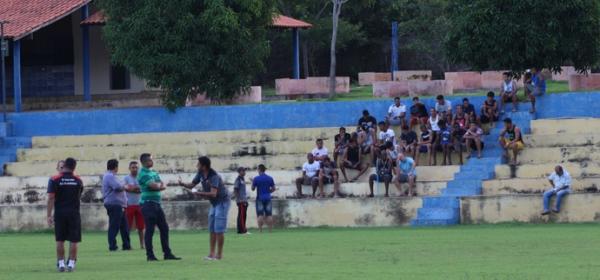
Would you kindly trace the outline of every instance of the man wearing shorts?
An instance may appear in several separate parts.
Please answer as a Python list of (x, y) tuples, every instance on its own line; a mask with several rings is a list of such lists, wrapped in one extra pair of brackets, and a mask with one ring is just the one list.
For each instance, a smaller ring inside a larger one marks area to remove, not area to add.
[(335, 135), (334, 138), (335, 143), (334, 154), (334, 162), (338, 163), (338, 157), (342, 157), (344, 153), (346, 148), (347, 147), (350, 140), (351, 136), (350, 134), (346, 132), (346, 128), (344, 127), (340, 127), (339, 132), (339, 134)]
[(463, 137), (465, 141), (467, 152), (467, 158), (471, 158), (471, 152), (473, 149), (477, 150), (478, 158), (481, 158), (483, 145), (484, 145), (482, 140), (483, 136), (483, 131), (475, 122), (471, 122), (469, 128), (465, 133)]
[(399, 154), (397, 161), (397, 172), (396, 170), (397, 178), (393, 181), (401, 195), (404, 194), (401, 187), (401, 183), (408, 183), (408, 196), (412, 196), (416, 195), (415, 188), (417, 174), (416, 173), (416, 164), (411, 157), (407, 157), (403, 154)]
[(438, 95), (436, 98), (435, 110), (442, 118), (443, 119), (447, 120), (448, 116), (452, 116), (452, 105), (450, 101), (445, 99), (443, 95)]
[(414, 157), (416, 156), (417, 144), (418, 137), (416, 133), (407, 126), (403, 126), (402, 128), (402, 132), (400, 136), (400, 150), (406, 153), (410, 154)]
[(303, 197), (302, 190), (302, 186), (305, 185), (312, 186), (313, 190), (313, 197), (315, 197), (318, 186), (319, 176), (318, 178), (320, 167), (320, 163), (315, 160), (313, 154), (309, 153), (307, 156), (307, 162), (304, 163), (302, 167), (302, 176), (296, 179), (297, 196), (301, 198)]
[[(432, 157), (433, 153), (432, 148), (432, 133), (428, 128), (426, 125), (421, 125), (420, 128), (421, 131), (420, 140), (418, 143), (418, 146), (419, 154), (423, 154), (427, 153), (429, 154), (428, 158), (429, 158), (428, 164), (432, 166)], [(418, 166), (419, 159), (420, 155), (417, 155), (415, 159)]]
[(524, 150), (524, 145), (520, 128), (513, 124), (511, 118), (505, 118), (503, 122), (505, 126), (503, 130), (501, 131), (499, 141), (501, 146), (505, 151), (504, 155), (507, 159), (510, 151), (512, 151), (513, 158), (510, 162), (511, 165), (517, 165), (517, 158), (519, 151)]
[(259, 175), (253, 179), (252, 186), (252, 191), (257, 190), (256, 202), (256, 206), (257, 220), (260, 234), (263, 232), (263, 226), (266, 222), (269, 228), (269, 232), (272, 232), (273, 225), (272, 210), (272, 197), (271, 195), (276, 189), (274, 181), (272, 177), (266, 174), (265, 175), (266, 168), (262, 163), (258, 167), (258, 171)]
[(376, 181), (380, 183), (384, 183), (385, 187), (385, 197), (389, 197), (389, 185), (393, 178), (393, 162), (389, 155), (390, 154), (383, 150), (377, 160), (376, 167), (376, 174), (372, 174), (369, 178), (369, 188), (370, 192), (369, 197), (374, 197), (374, 193), (373, 188), (374, 182)]
[(325, 196), (324, 189), (324, 185), (329, 184), (334, 184), (334, 189), (330, 196), (331, 197), (342, 196), (340, 190), (339, 174), (336, 170), (335, 163), (331, 161), (330, 157), (325, 157), (323, 161), (322, 161), (320, 165), (319, 180), (319, 184), (320, 196), (323, 197)]
[[(209, 245), (209, 255), (204, 258), (208, 261), (221, 260), (223, 256), (224, 234), (227, 229), (227, 219), (230, 206), (230, 195), (222, 179), (211, 166), (211, 161), (206, 155), (198, 158), (197, 168), (198, 172), (191, 183), (185, 184), (180, 181), (180, 185), (190, 189), (198, 196), (208, 199), (211, 205), (208, 218), (209, 222), (208, 226), (210, 234)], [(203, 189), (195, 192), (193, 188), (200, 183)]]
[(134, 224), (138, 232), (139, 240), (141, 249), (144, 249), (144, 234), (145, 226), (143, 217), (139, 203), (140, 199), (141, 193), (137, 179), (139, 167), (137, 161), (133, 161), (129, 163), (129, 175), (125, 176), (123, 180), (128, 187), (126, 195), (127, 197), (127, 201), (126, 216), (130, 231)]
[(248, 205), (249, 207), (246, 191), (246, 185), (245, 181), (246, 169), (243, 167), (239, 167), (237, 171), (238, 175), (234, 183), (234, 194), (236, 202), (238, 208), (237, 223), (237, 234), (249, 234), (246, 227), (247, 213)]
[(316, 140), (316, 146), (311, 152), (313, 155), (315, 160), (319, 162), (321, 162), (324, 158), (328, 156), (328, 150), (324, 145), (323, 139), (320, 138)]
[[(74, 171), (76, 167), (76, 160), (72, 158), (67, 158), (61, 170), (61, 173), (51, 178), (49, 182), (47, 191), (48, 195), (47, 208), (47, 221), (49, 226), (54, 226), (55, 239), (56, 243), (57, 269), (60, 273), (66, 271), (70, 272), (74, 271), (77, 259), (78, 244), (81, 242), (81, 230), (80, 201), (83, 188), (83, 184), (80, 178), (74, 175)], [(65, 241), (70, 241), (68, 262), (65, 265), (65, 252), (64, 245)]]
[[(368, 169), (370, 165), (368, 163), (364, 165), (363, 154), (361, 148), (358, 143), (356, 139), (352, 138), (350, 141), (342, 159), (338, 165), (346, 182), (353, 182), (358, 180)], [(347, 176), (346, 169), (358, 170), (359, 172), (353, 179), (349, 180)]]
[(517, 87), (516, 82), (509, 76), (511, 76), (509, 72), (503, 72), (503, 80), (500, 91), (501, 114), (505, 113), (504, 112), (504, 104), (507, 102), (512, 102), (513, 106), (512, 107), (512, 112), (516, 112), (517, 102)]
[(144, 237), (147, 261), (151, 262), (158, 261), (154, 254), (152, 241), (155, 227), (159, 228), (161, 245), (164, 256), (164, 260), (180, 260), (182, 259), (173, 255), (169, 245), (169, 227), (163, 210), (161, 204), (161, 192), (166, 189), (165, 184), (156, 171), (152, 169), (153, 165), (153, 160), (151, 154), (145, 153), (140, 156), (140, 160), (142, 167), (138, 174), (137, 179), (141, 192), (140, 200), (141, 210), (144, 218), (145, 230)]
[(393, 126), (400, 126), (405, 125), (406, 107), (404, 104), (402, 104), (399, 97), (395, 97), (394, 100), (394, 104), (393, 104), (389, 107), (388, 112), (386, 118), (386, 122)]
[(419, 98), (416, 96), (412, 98), (413, 104), (410, 108), (410, 129), (412, 130), (415, 126), (425, 124), (427, 124), (429, 117), (428, 112), (426, 106), (422, 103), (420, 102)]

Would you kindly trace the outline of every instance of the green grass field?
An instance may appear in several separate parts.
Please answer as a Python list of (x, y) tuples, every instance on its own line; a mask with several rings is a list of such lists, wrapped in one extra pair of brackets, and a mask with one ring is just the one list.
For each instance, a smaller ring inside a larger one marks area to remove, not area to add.
[(600, 225), (592, 224), (512, 225), (461, 226), (446, 228), (383, 228), (347, 229), (329, 228), (278, 230), (271, 234), (257, 234), (242, 236), (227, 233), (224, 260), (216, 262), (208, 262), (200, 260), (207, 254), (207, 233), (203, 231), (197, 232), (173, 232), (171, 236), (172, 249), (176, 255), (183, 257), (183, 261), (147, 263), (143, 251), (137, 249), (133, 251), (109, 253), (106, 247), (105, 233), (85, 233), (76, 273), (60, 274), (54, 271), (54, 251), (52, 235), (48, 233), (22, 233), (0, 234), (0, 279), (232, 279), (600, 279)]

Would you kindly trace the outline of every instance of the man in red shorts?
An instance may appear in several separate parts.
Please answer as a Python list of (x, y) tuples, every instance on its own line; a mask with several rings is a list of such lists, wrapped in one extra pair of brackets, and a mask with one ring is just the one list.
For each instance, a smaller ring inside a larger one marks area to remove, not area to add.
[(139, 203), (140, 197), (140, 190), (137, 179), (138, 171), (139, 167), (137, 161), (132, 161), (129, 165), (130, 174), (124, 177), (124, 181), (128, 188), (127, 195), (127, 200), (126, 217), (130, 230), (135, 223), (138, 232), (141, 249), (144, 249), (144, 232), (145, 226), (143, 217)]

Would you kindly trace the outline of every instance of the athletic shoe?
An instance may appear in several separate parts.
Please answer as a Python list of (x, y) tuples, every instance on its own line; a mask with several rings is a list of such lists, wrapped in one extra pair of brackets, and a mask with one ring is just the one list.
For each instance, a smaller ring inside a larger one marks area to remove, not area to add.
[(552, 212), (554, 213), (558, 213), (561, 212), (556, 209), (552, 209)]
[(76, 264), (75, 260), (69, 260), (68, 263), (67, 268), (67, 272), (73, 272), (75, 269), (75, 264)]
[(205, 261), (213, 261), (217, 260), (216, 258), (209, 256), (207, 256), (203, 258)]
[(164, 258), (164, 260), (181, 260), (182, 258), (174, 256), (176, 255), (171, 254), (167, 255), (165, 255)]
[(549, 215), (550, 213), (550, 211), (545, 211), (540, 214), (542, 215)]
[(147, 261), (151, 262), (154, 261), (158, 261), (158, 259), (154, 256), (149, 256), (148, 258), (147, 256)]
[(60, 272), (65, 272), (65, 267), (64, 260), (60, 260), (58, 261), (57, 262), (57, 271)]
[(243, 234), (247, 235), (251, 235), (253, 233), (247, 232)]

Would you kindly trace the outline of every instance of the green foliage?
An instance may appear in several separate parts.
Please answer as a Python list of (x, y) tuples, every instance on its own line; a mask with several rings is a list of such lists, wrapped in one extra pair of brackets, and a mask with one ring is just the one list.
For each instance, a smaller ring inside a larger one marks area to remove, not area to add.
[(267, 29), (272, 22), (274, 0), (183, 0), (175, 1), (153, 0), (126, 1), (118, 0), (100, 0), (96, 4), (104, 10), (109, 20), (104, 29), (104, 36), (112, 52), (112, 58), (114, 63), (126, 66), (136, 75), (147, 80), (151, 86), (161, 88), (165, 91), (163, 102), (170, 110), (184, 105), (187, 97), (206, 92), (208, 98), (225, 102), (248, 89), (254, 77), (264, 69), (263, 62), (270, 52), (266, 37)]
[(599, 62), (600, 56), (600, 8), (597, 0), (546, 0), (542, 1), (534, 0), (504, 1), (490, 0), (457, 0), (450, 3), (448, 17), (451, 23), (451, 28), (446, 41), (446, 51), (454, 63), (466, 63), (476, 70), (497, 69), (509, 69), (519, 74), (529, 67), (546, 68), (556, 71), (563, 65), (571, 63), (579, 70), (588, 70)]

